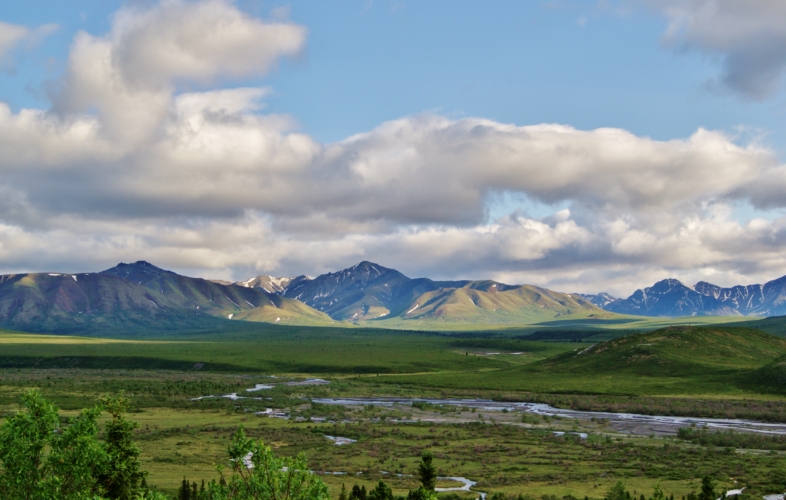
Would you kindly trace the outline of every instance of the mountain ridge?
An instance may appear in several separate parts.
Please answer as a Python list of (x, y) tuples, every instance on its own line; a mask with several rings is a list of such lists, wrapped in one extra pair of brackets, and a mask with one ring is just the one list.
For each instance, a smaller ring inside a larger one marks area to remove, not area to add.
[(786, 276), (766, 282), (766, 284), (740, 285), (724, 288), (705, 281), (699, 281), (692, 288), (673, 278), (658, 281), (652, 286), (637, 290), (626, 299), (618, 299), (603, 306), (606, 310), (622, 314), (633, 314), (647, 316), (662, 316), (666, 317), (715, 315), (722, 316), (769, 316), (786, 315)]
[(786, 276), (758, 285), (737, 286), (724, 288), (702, 280), (692, 288), (675, 279), (666, 279), (635, 292), (626, 299), (617, 299), (606, 293), (595, 294), (563, 293), (532, 285), (510, 285), (492, 280), (435, 281), (429, 278), (410, 278), (398, 271), (369, 261), (362, 261), (348, 268), (311, 278), (304, 275), (291, 278), (260, 275), (247, 280), (234, 282), (187, 277), (143, 261), (123, 263), (96, 273), (35, 273), (0, 275), (0, 327), (39, 332), (69, 332), (87, 328), (180, 328), (205, 322), (244, 321), (290, 324), (325, 325), (340, 323), (397, 328), (455, 328), (464, 325), (521, 325), (556, 320), (612, 318), (614, 314), (672, 317), (683, 316), (732, 315), (769, 316), (786, 313)]

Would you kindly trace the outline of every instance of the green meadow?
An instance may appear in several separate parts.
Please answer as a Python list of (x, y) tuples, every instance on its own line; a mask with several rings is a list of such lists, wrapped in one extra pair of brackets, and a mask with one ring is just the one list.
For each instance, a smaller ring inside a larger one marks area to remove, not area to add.
[[(632, 493), (650, 495), (656, 482), (677, 499), (698, 488), (703, 475), (712, 475), (723, 489), (746, 485), (750, 496), (781, 492), (786, 486), (785, 445), (777, 441), (746, 439), (744, 435), (710, 436), (686, 433), (686, 437), (627, 434), (603, 421), (545, 418), (517, 412), (487, 412), (431, 405), (378, 407), (321, 405), (313, 398), (370, 396), (482, 398), (542, 402), (565, 408), (705, 417), (744, 418), (786, 423), (786, 342), (779, 319), (761, 320), (770, 333), (754, 328), (759, 322), (709, 318), (671, 320), (632, 318), (605, 320), (569, 320), (516, 328), (467, 331), (403, 331), (355, 326), (351, 328), (234, 324), (228, 329), (79, 337), (0, 332), (0, 413), (15, 412), (25, 389), (38, 388), (68, 415), (95, 403), (102, 394), (123, 392), (133, 400), (129, 417), (140, 423), (135, 435), (151, 484), (173, 495), (183, 477), (196, 482), (217, 478), (215, 466), (224, 462), (230, 438), (239, 425), (283, 455), (305, 452), (312, 470), (342, 474), (323, 475), (335, 499), (342, 485), (362, 484), (369, 488), (382, 478), (400, 495), (415, 486), (414, 472), (422, 450), (434, 451), (440, 476), (463, 476), (478, 482), (471, 492), (450, 493), (461, 498), (475, 498), (479, 492), (554, 498), (600, 498), (620, 479)], [(285, 386), (254, 392), (243, 392), (257, 384), (277, 383), (317, 376), (331, 381), (327, 386)], [(357, 442), (337, 447), (324, 435), (349, 437)], [(269, 408), (289, 416), (288, 420), (254, 414)], [(193, 398), (233, 393), (256, 399)], [(587, 433), (584, 440), (569, 432)], [(446, 480), (442, 486), (459, 486)]]

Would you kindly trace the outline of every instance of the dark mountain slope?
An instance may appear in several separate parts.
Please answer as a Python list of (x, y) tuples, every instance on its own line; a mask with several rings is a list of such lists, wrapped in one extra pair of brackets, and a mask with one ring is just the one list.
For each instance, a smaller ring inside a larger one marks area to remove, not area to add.
[(733, 314), (733, 311), (719, 300), (711, 296), (701, 294), (675, 279), (666, 279), (656, 283), (651, 287), (637, 290), (629, 298), (617, 300), (606, 305), (604, 309), (617, 313), (648, 316), (664, 316), (668, 317), (685, 316), (724, 315)]
[(373, 317), (389, 314), (390, 308), (397, 300), (399, 295), (412, 281), (401, 273), (370, 262), (364, 261), (350, 268), (334, 273), (323, 274), (312, 280), (303, 280), (290, 284), (284, 293), (285, 297), (301, 301), (315, 309), (322, 311), (336, 319), (355, 319)]
[(697, 292), (703, 295), (711, 297), (718, 300), (726, 306), (740, 314), (747, 315), (761, 308), (764, 298), (763, 289), (762, 285), (736, 286), (729, 288), (724, 288), (700, 280), (694, 287)]
[(601, 308), (605, 308), (605, 306), (619, 299), (605, 292), (602, 292), (598, 294), (581, 294), (575, 293), (571, 295), (576, 295), (589, 302)]
[(607, 310), (619, 313), (649, 316), (734, 315), (769, 316), (786, 315), (786, 276), (761, 284), (725, 288), (703, 281), (698, 282), (692, 289), (673, 279), (663, 280), (648, 288), (638, 290), (627, 299), (614, 301), (602, 306)]

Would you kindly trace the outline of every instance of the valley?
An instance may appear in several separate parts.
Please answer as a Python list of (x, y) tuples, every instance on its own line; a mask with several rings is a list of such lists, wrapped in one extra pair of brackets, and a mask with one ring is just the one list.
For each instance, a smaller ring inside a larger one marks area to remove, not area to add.
[[(719, 488), (732, 489), (744, 485), (750, 498), (780, 492), (786, 468), (786, 390), (781, 377), (786, 339), (757, 329), (707, 322), (701, 326), (672, 326), (641, 333), (603, 328), (609, 340), (531, 341), (520, 330), (483, 332), (421, 332), (339, 327), (288, 326), (232, 322), (245, 328), (214, 332), (196, 331), (108, 338), (2, 332), (0, 336), (0, 412), (14, 412), (25, 389), (36, 387), (69, 415), (95, 402), (102, 394), (123, 392), (133, 400), (129, 417), (140, 424), (135, 432), (150, 485), (173, 495), (183, 477), (198, 482), (217, 478), (215, 465), (223, 463), (227, 444), (239, 424), (283, 455), (305, 452), (312, 467), (330, 487), (334, 499), (343, 485), (361, 484), (371, 489), (381, 478), (399, 495), (416, 486), (414, 474), (421, 450), (433, 451), (441, 477), (463, 477), (476, 483), (471, 489), (439, 493), (468, 499), (487, 494), (601, 498), (619, 480), (631, 491), (649, 493), (657, 482), (677, 498), (698, 488), (702, 476), (713, 475)], [(457, 481), (441, 480), (440, 487), (462, 487)], [(698, 429), (710, 434), (696, 436), (680, 429)]]
[[(533, 498), (601, 498), (619, 480), (632, 492), (650, 492), (656, 483), (676, 498), (696, 490), (702, 477), (712, 475), (720, 488), (732, 490), (744, 484), (749, 498), (786, 491), (786, 354), (786, 319), (779, 317), (695, 314), (697, 305), (714, 303), (676, 281), (638, 292), (626, 302), (606, 295), (565, 294), (530, 285), (509, 285), (491, 280), (442, 282), (408, 276), (366, 261), (349, 269), (316, 277), (273, 278), (266, 275), (235, 283), (185, 277), (141, 261), (97, 273), (5, 275), (0, 281), (0, 325), (14, 328), (0, 332), (0, 413), (13, 414), (25, 389), (36, 388), (70, 415), (95, 403), (101, 395), (123, 393), (132, 398), (130, 417), (140, 424), (135, 433), (151, 486), (173, 496), (184, 477), (191, 481), (214, 480), (238, 425), (286, 456), (303, 452), (337, 498), (342, 485), (362, 484), (370, 489), (382, 479), (400, 496), (417, 485), (413, 473), (421, 452), (429, 450), (437, 459), (443, 498), (453, 500), (488, 495)], [(687, 316), (647, 315), (664, 308)], [(726, 291), (703, 286), (718, 297), (729, 297)]]

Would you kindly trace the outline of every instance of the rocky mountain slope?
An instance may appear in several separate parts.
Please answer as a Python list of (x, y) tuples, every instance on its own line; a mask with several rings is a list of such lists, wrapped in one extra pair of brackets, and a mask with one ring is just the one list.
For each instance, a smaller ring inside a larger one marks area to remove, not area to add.
[(605, 292), (602, 292), (598, 294), (585, 294), (575, 293), (571, 295), (577, 296), (601, 308), (603, 308), (607, 305), (619, 299)]
[(399, 272), (370, 262), (364, 261), (348, 269), (292, 284), (285, 289), (284, 296), (299, 300), (337, 320), (361, 321), (376, 320), (403, 326), (406, 321), (420, 324), (432, 322), (511, 323), (544, 320), (571, 314), (603, 314), (602, 310), (579, 297), (530, 286), (513, 286), (493, 281), (436, 281), (426, 278), (411, 279)]
[(674, 279), (663, 280), (650, 287), (638, 290), (626, 299), (619, 299), (603, 306), (606, 310), (618, 313), (648, 316), (665, 316), (670, 317), (679, 316), (736, 315), (769, 316), (786, 315), (786, 276), (760, 285), (758, 284), (725, 288), (703, 281), (698, 283), (692, 288)]
[(410, 279), (399, 272), (370, 262), (365, 261), (349, 268), (333, 273), (324, 274), (310, 280), (302, 280), (291, 283), (284, 292), (284, 296), (300, 301), (339, 320), (351, 320), (372, 319), (400, 314), (413, 299), (421, 294), (445, 286), (461, 286), (467, 282), (437, 282), (427, 279)]

